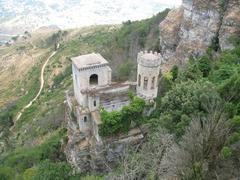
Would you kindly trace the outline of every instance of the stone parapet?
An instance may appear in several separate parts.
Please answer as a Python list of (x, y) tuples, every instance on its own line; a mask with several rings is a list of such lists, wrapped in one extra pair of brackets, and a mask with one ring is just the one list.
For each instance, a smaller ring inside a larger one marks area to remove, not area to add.
[(151, 52), (146, 51), (142, 51), (138, 53), (138, 59), (137, 57), (138, 64), (146, 67), (156, 67), (160, 66), (160, 65), (162, 62), (162, 57), (160, 53), (149, 51)]

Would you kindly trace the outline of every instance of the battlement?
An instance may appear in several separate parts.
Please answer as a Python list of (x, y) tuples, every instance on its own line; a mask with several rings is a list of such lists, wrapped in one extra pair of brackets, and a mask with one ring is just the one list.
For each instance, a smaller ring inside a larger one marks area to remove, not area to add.
[(149, 51), (142, 51), (138, 53), (138, 59), (137, 57), (138, 64), (139, 64), (146, 67), (156, 67), (161, 66), (159, 65), (163, 62), (161, 54), (156, 52), (151, 51), (147, 52)]

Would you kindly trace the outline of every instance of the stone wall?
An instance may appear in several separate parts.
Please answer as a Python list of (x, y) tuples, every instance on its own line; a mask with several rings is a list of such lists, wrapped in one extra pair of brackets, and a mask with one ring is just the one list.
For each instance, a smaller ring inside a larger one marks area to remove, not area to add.
[(111, 84), (111, 70), (109, 66), (105, 65), (98, 66), (90, 68), (83, 69), (81, 70), (77, 69), (75, 65), (73, 63), (72, 67), (73, 77), (74, 89), (74, 93), (77, 100), (79, 104), (80, 104), (84, 107), (88, 107), (88, 101), (87, 96), (86, 94), (82, 94), (81, 91), (84, 90), (91, 88), (93, 88), (95, 85), (91, 85), (90, 82), (90, 76), (94, 74), (96, 74), (98, 77), (98, 84), (96, 84), (96, 86), (102, 86), (106, 85)]

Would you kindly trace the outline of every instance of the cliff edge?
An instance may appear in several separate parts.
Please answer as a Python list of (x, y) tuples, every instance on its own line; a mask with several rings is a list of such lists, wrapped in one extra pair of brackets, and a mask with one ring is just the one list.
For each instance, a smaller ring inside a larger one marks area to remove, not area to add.
[(203, 54), (206, 50), (206, 49), (212, 45), (216, 48), (221, 50), (228, 49), (232, 49), (233, 45), (229, 40), (231, 37), (240, 36), (240, 0), (228, 0), (224, 1), (218, 0), (183, 0), (182, 6), (176, 9), (171, 10), (168, 15), (164, 21), (160, 23), (160, 45), (164, 60), (168, 62), (169, 67), (173, 64), (183, 64), (187, 59), (190, 55), (197, 56)]

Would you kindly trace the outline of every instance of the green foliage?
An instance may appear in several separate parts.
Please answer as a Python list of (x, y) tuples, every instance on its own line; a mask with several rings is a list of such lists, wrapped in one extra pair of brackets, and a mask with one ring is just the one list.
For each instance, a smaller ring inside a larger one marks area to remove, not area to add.
[(52, 45), (56, 45), (58, 43), (62, 40), (64, 36), (66, 36), (68, 32), (67, 31), (63, 31), (59, 30), (58, 32), (54, 33), (49, 37), (48, 38), (46, 41), (46, 45), (47, 47)]
[(219, 91), (221, 95), (226, 101), (230, 101), (234, 103), (236, 103), (240, 102), (240, 71), (240, 67), (238, 71), (239, 72), (236, 72), (222, 83), (221, 84), (219, 87)]
[(199, 68), (203, 75), (203, 77), (208, 77), (209, 73), (210, 73), (212, 64), (210, 59), (209, 57), (205, 55), (206, 56), (201, 56), (203, 57), (199, 58), (198, 63)]
[(134, 65), (132, 61), (128, 61), (124, 63), (119, 66), (118, 72), (118, 76), (119, 80), (126, 80), (128, 79), (130, 74), (132, 70), (132, 66)]
[(159, 82), (158, 91), (158, 97), (163, 97), (171, 88), (173, 84), (173, 78), (174, 80), (172, 73), (173, 72), (168, 72), (170, 73), (166, 73), (160, 78)]
[[(204, 106), (205, 102), (209, 101), (213, 101), (215, 100), (220, 101), (220, 98), (213, 84), (207, 81), (200, 81), (196, 82), (192, 81), (188, 81), (186, 82), (182, 82), (178, 84), (163, 97), (159, 111), (161, 112), (160, 116), (167, 117), (163, 125), (167, 128), (174, 132), (179, 136), (183, 134), (184, 130), (188, 125), (192, 116), (203, 114), (207, 113), (207, 107)], [(161, 119), (160, 122), (164, 122)]]
[(1, 167), (0, 165), (0, 180), (13, 180), (14, 178), (14, 172), (15, 174), (14, 169), (13, 169), (9, 167), (4, 166), (6, 167)]
[(104, 178), (99, 176), (95, 176), (89, 175), (88, 176), (82, 177), (81, 180), (104, 180)]
[(175, 81), (176, 80), (178, 76), (178, 72), (179, 70), (177, 65), (174, 65), (170, 71), (172, 75), (172, 80)]
[(64, 79), (65, 78), (70, 76), (72, 72), (72, 70), (71, 66), (69, 66), (63, 71), (65, 72), (63, 72), (58, 75), (54, 77), (53, 82), (54, 82), (53, 85), (56, 89), (57, 86), (58, 88), (60, 84)]
[(38, 171), (39, 170), (35, 167), (27, 169), (26, 169), (23, 174), (23, 180), (32, 180), (35, 175), (36, 175)]
[(121, 132), (127, 132), (129, 129), (132, 121), (133, 121), (138, 124), (142, 123), (143, 117), (143, 112), (145, 105), (145, 101), (142, 99), (135, 96), (129, 105), (122, 108), (122, 110), (118, 111), (107, 112), (106, 110), (102, 109), (100, 113), (101, 113), (101, 117), (102, 123), (99, 132), (101, 136), (105, 136), (114, 135)]
[[(134, 43), (137, 43), (141, 49), (145, 48), (149, 33), (151, 32), (156, 38), (159, 35), (158, 28), (159, 23), (164, 19), (169, 11), (169, 9), (168, 9), (164, 11), (157, 14), (157, 15), (152, 17), (152, 18), (141, 21), (136, 21), (132, 22), (130, 21), (124, 22), (122, 27), (118, 33), (116, 34), (115, 39), (118, 47), (120, 47), (125, 50), (130, 50), (130, 47), (134, 46)], [(155, 47), (153, 46), (159, 46), (158, 40), (159, 39), (155, 38), (156, 42), (151, 41), (151, 45), (152, 45), (151, 49)], [(159, 48), (155, 49), (153, 50), (159, 50), (157, 49)]]
[(203, 76), (203, 74), (200, 69), (197, 63), (195, 61), (197, 60), (188, 60), (191, 62), (187, 65), (186, 69), (185, 69), (180, 77), (181, 80), (184, 81), (191, 80), (196, 81), (202, 78)]
[(14, 104), (7, 106), (7, 108), (1, 111), (0, 112), (0, 130), (1, 132), (5, 130), (11, 126), (12, 124), (13, 126), (13, 115), (12, 111), (14, 110), (15, 106), (15, 104)]
[(46, 160), (42, 162), (41, 162), (39, 166), (38, 167), (36, 174), (34, 175), (32, 179), (35, 180), (68, 180), (71, 176), (71, 169), (70, 165), (64, 162), (55, 163), (48, 161), (50, 160)]
[(231, 144), (234, 144), (240, 141), (240, 132), (233, 132), (229, 137), (228, 141), (230, 145)]
[(64, 160), (64, 155), (62, 151), (61, 153), (61, 146), (60, 141), (65, 134), (67, 132), (63, 129), (58, 131), (54, 135), (45, 142), (39, 146), (34, 148), (23, 148), (15, 151), (7, 155), (3, 160), (3, 165), (8, 167), (12, 167), (15, 171), (15, 173), (23, 173), (26, 169), (31, 168), (39, 163), (43, 160), (48, 159), (52, 161), (63, 160)]
[(225, 146), (224, 146), (221, 151), (221, 154), (222, 158), (228, 158), (232, 155), (232, 151), (229, 147)]

